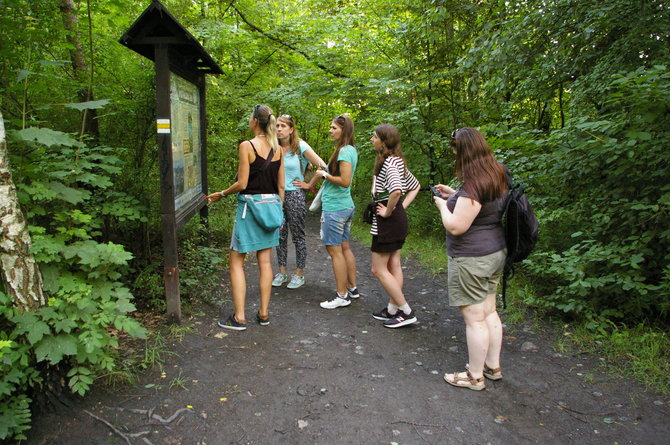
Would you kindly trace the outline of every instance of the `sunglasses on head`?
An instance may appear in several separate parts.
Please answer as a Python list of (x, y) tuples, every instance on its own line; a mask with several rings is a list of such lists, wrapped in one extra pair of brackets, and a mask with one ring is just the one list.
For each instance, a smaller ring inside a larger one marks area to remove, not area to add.
[(291, 115), (287, 114), (283, 114), (279, 116), (281, 117), (280, 118), (286, 119), (292, 121), (293, 121), (293, 117)]
[(451, 135), (451, 139), (455, 139), (456, 137), (457, 132), (461, 130), (459, 129), (457, 129), (453, 131)]

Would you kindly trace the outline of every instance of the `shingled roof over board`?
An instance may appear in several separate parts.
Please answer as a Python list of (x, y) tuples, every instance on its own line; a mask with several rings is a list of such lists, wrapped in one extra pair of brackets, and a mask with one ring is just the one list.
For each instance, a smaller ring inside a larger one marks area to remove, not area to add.
[(178, 68), (209, 74), (224, 74), (221, 69), (197, 40), (185, 29), (160, 1), (154, 0), (123, 35), (119, 40), (121, 44), (151, 60), (155, 59), (155, 46), (162, 44), (168, 44), (170, 57), (170, 64)]

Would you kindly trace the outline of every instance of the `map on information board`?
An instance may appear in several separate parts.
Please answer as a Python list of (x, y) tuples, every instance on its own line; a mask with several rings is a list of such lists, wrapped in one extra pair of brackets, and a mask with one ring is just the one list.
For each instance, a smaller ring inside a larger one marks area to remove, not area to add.
[(199, 92), (198, 87), (173, 73), (170, 74), (171, 131), (173, 167), (175, 194), (175, 211), (179, 212), (180, 208), (202, 194), (200, 123), (200, 107)]

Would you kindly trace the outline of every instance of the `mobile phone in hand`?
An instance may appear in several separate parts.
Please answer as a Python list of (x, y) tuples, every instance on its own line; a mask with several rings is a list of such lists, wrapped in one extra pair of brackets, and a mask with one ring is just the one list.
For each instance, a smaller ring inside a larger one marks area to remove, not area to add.
[(436, 196), (442, 198), (442, 196), (441, 192), (436, 189), (433, 185), (429, 185), (429, 187), (432, 193)]

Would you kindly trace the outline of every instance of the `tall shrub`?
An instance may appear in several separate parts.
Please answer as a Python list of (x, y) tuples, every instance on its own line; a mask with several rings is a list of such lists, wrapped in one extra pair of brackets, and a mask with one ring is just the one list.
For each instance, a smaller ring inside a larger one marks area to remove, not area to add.
[(144, 337), (145, 331), (138, 321), (128, 315), (135, 310), (130, 292), (120, 280), (131, 257), (122, 246), (101, 240), (103, 219), (111, 217), (121, 220), (141, 219), (137, 202), (120, 191), (112, 190), (112, 177), (121, 172), (119, 161), (110, 147), (89, 147), (64, 133), (43, 128), (28, 128), (13, 132), (15, 176), (20, 200), (27, 212), (32, 240), (32, 251), (42, 270), (47, 305), (29, 313), (18, 309), (6, 295), (0, 294), (1, 331), (0, 338), (0, 438), (22, 438), (30, 419), (31, 388), (37, 388), (53, 368), (65, 369), (67, 386), (75, 393), (84, 394), (97, 376), (114, 370), (115, 348), (119, 347), (118, 334), (121, 330), (134, 337)]
[(584, 312), (592, 317), (602, 315), (621, 320), (652, 320), (666, 322), (670, 319), (670, 155), (667, 149), (670, 143), (670, 79), (666, 66), (652, 66), (618, 74), (612, 77), (602, 96), (603, 108), (597, 119), (582, 117), (571, 119), (564, 128), (537, 142), (546, 148), (544, 155), (539, 154), (540, 164), (548, 166), (544, 176), (547, 205), (552, 209), (546, 215), (546, 224), (543, 231), (553, 238), (544, 253), (536, 255), (530, 269), (548, 286), (541, 286), (548, 295), (535, 303), (569, 312)]

